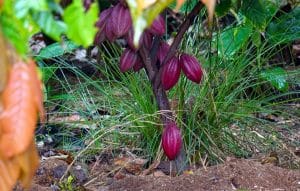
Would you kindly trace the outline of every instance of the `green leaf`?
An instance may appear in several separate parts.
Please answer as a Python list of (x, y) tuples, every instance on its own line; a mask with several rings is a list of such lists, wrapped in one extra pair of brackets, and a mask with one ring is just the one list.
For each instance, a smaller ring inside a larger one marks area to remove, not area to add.
[(241, 12), (254, 26), (258, 28), (262, 31), (264, 31), (269, 22), (274, 15), (276, 13), (280, 6), (280, 2), (277, 0), (242, 0)]
[(14, 4), (15, 4), (14, 6), (15, 14), (17, 18), (23, 18), (27, 16), (30, 9), (37, 11), (44, 11), (48, 10), (48, 5), (46, 0), (16, 0)]
[(231, 0), (220, 0), (216, 5), (216, 6), (215, 10), (218, 16), (224, 16), (230, 9), (232, 4)]
[(62, 43), (59, 43), (57, 42), (43, 48), (36, 57), (44, 59), (48, 59), (64, 55), (66, 53), (72, 52), (75, 49), (79, 47), (72, 42), (70, 41), (66, 41)]
[(261, 79), (265, 80), (271, 83), (271, 85), (280, 91), (287, 91), (288, 89), (288, 84), (286, 79), (287, 75), (286, 71), (284, 69), (277, 67), (278, 68), (274, 68), (263, 71), (260, 74)]
[(48, 67), (40, 67), (39, 69), (41, 70), (42, 74), (43, 83), (46, 84), (48, 81), (55, 73), (58, 68), (59, 67), (50, 67), (46, 66)]
[(251, 39), (253, 43), (256, 47), (259, 47), (261, 44), (261, 35), (259, 31), (254, 31), (251, 37)]
[(72, 4), (67, 7), (63, 15), (63, 19), (64, 21), (67, 25), (67, 31), (66, 33), (68, 37), (76, 43), (82, 45), (86, 47), (92, 44), (97, 31), (95, 24), (98, 19), (98, 7), (97, 3), (93, 3), (88, 11), (86, 13), (85, 11), (81, 0), (73, 0)]
[(13, 46), (19, 54), (24, 56), (28, 51), (29, 47), (28, 45), (28, 41), (31, 35), (27, 28), (33, 27), (30, 25), (27, 27), (25, 27), (25, 24), (15, 16), (14, 11), (14, 5), (13, 1), (5, 1), (3, 7), (0, 17), (0, 23), (2, 31), (4, 35)]
[(218, 40), (218, 50), (220, 55), (223, 55), (228, 58), (232, 57), (238, 50), (245, 45), (251, 35), (252, 29), (250, 26), (240, 26), (236, 27), (233, 27), (228, 29), (221, 33), (221, 34)]
[(271, 41), (270, 42), (275, 44), (282, 43), (287, 43), (297, 39), (300, 39), (300, 7), (296, 8), (292, 11), (288, 13), (281, 16), (275, 20), (271, 22), (267, 28), (266, 33), (267, 38)]
[(55, 20), (51, 12), (47, 11), (41, 11), (37, 12), (34, 12), (32, 15), (33, 20), (36, 22), (41, 29), (41, 30), (52, 38), (57, 41), (61, 40), (60, 39), (61, 34), (65, 32), (66, 31), (66, 27), (65, 23), (61, 21)]

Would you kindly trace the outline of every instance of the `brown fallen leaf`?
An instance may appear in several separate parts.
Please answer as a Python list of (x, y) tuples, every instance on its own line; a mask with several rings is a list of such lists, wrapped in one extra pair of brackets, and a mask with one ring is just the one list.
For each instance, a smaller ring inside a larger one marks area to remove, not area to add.
[(30, 145), (28, 149), (24, 152), (12, 157), (13, 158), (7, 158), (0, 155), (0, 190), (3, 191), (11, 191), (13, 188), (18, 179), (21, 183), (23, 187), (27, 188), (31, 185), (31, 181), (38, 167), (39, 161), (39, 159), (37, 151), (35, 147), (34, 140), (32, 140)]
[(0, 120), (1, 133), (0, 142), (0, 151), (3, 156), (10, 157), (17, 155), (25, 151), (29, 146), (34, 136), (34, 131), (36, 127), (38, 115), (38, 110), (42, 108), (42, 103), (38, 103), (38, 101), (41, 102), (42, 98), (36, 98), (40, 95), (36, 95), (38, 90), (35, 86), (38, 86), (35, 79), (37, 74), (32, 71), (32, 67), (23, 62), (18, 62), (13, 65), (11, 70), (9, 73), (9, 78), (6, 86), (3, 92), (2, 97), (3, 109), (5, 110), (1, 113)]
[(147, 161), (146, 159), (137, 158), (125, 157), (119, 157), (121, 158), (116, 158), (114, 161), (114, 165), (120, 168), (123, 168), (128, 172), (136, 175), (141, 173), (144, 165)]

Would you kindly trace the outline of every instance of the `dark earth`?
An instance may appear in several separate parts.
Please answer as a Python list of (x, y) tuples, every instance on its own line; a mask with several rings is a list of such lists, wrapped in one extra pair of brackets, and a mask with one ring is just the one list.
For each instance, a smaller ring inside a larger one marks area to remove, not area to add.
[[(72, 188), (62, 188), (62, 183), (60, 187), (54, 185), (64, 173), (68, 166), (67, 162), (59, 159), (50, 159), (43, 161), (34, 181), (33, 187), (29, 190), (34, 191), (71, 190), (104, 191), (108, 190), (115, 191), (152, 191), (156, 190), (167, 191), (198, 190), (224, 190), (228, 191), (235, 190), (274, 190), (279, 191), (283, 190), (296, 191), (300, 191), (300, 171), (281, 168), (271, 163), (262, 164), (261, 162), (255, 160), (230, 158), (223, 164), (213, 166), (189, 171), (180, 176), (172, 177), (156, 169), (148, 175), (142, 175), (142, 171), (139, 175), (133, 175), (134, 170), (125, 171), (112, 165), (111, 166), (102, 162), (86, 167), (81, 168), (82, 172), (77, 167), (81, 165), (75, 165), (71, 172), (76, 178), (77, 186), (73, 185)], [(86, 182), (81, 185), (80, 181)]]

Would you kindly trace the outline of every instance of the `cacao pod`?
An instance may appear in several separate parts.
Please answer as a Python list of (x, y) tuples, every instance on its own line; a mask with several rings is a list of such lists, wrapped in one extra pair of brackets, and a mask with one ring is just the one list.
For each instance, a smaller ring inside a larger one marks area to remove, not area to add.
[(160, 15), (158, 15), (158, 16), (153, 22), (149, 29), (149, 30), (153, 35), (157, 35), (160, 36), (164, 34), (165, 34), (165, 23), (164, 18)]
[(123, 53), (120, 58), (120, 70), (121, 72), (125, 72), (131, 69), (135, 64), (137, 62), (138, 56), (136, 52), (129, 48), (127, 48)]
[(137, 72), (143, 68), (144, 66), (142, 62), (142, 61), (139, 56), (138, 56), (136, 61), (133, 67), (133, 69), (136, 73)]
[(124, 7), (121, 3), (118, 3), (114, 8), (113, 6), (113, 10), (111, 14), (111, 23), (113, 31), (116, 36), (116, 38), (119, 38), (126, 34), (129, 30), (132, 25), (131, 17), (130, 14), (129, 9)]
[(100, 13), (100, 17), (96, 24), (96, 27), (100, 28), (99, 29), (99, 30), (96, 35), (94, 42), (95, 44), (99, 44), (105, 40), (106, 36), (106, 29), (105, 31), (107, 20), (108, 20), (108, 16), (111, 14), (112, 10), (112, 8), (107, 8), (109, 9), (104, 10)]
[(181, 65), (183, 72), (189, 80), (190, 80), (196, 83), (200, 83), (203, 73), (200, 64), (195, 57), (192, 56), (187, 54), (182, 54), (180, 57), (180, 61), (179, 61)]
[(170, 48), (170, 45), (169, 44), (165, 42), (161, 42), (159, 47), (158, 49), (157, 56), (158, 60), (160, 63), (161, 64), (162, 64)]
[(179, 153), (181, 148), (182, 142), (180, 130), (177, 126), (175, 122), (170, 122), (166, 124), (162, 135), (162, 145), (164, 152), (169, 159), (170, 160), (174, 160)]
[(85, 9), (85, 11), (89, 10), (90, 6), (93, 2), (93, 0), (84, 0), (83, 4)]
[(165, 90), (169, 90), (170, 89), (178, 82), (180, 75), (180, 64), (178, 58), (175, 56), (169, 60), (163, 67), (162, 71), (161, 78), (162, 85)]

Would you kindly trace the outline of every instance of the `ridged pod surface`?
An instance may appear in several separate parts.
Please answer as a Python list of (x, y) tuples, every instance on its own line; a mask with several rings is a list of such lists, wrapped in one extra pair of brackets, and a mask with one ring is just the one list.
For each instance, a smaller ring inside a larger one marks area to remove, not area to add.
[(113, 6), (113, 10), (111, 14), (111, 20), (110, 18), (111, 23), (109, 23), (109, 25), (111, 24), (112, 25), (112, 29), (117, 38), (119, 38), (126, 34), (128, 34), (127, 33), (132, 25), (132, 22), (130, 14), (129, 9), (125, 7), (120, 3), (118, 3), (114, 8)]
[(165, 42), (161, 42), (159, 48), (158, 47), (157, 57), (160, 63), (161, 64), (164, 60), (170, 48), (170, 45), (169, 44)]
[(164, 34), (165, 34), (165, 23), (164, 18), (160, 15), (158, 15), (158, 16), (153, 22), (149, 29), (149, 30), (153, 35), (157, 35), (160, 36)]
[(180, 76), (180, 69), (181, 69), (178, 57), (175, 56), (169, 60), (163, 67), (161, 77), (161, 82), (164, 89), (167, 90), (171, 89), (178, 81)]
[(177, 126), (175, 122), (170, 122), (166, 124), (162, 135), (162, 146), (165, 153), (169, 160), (174, 160), (178, 154), (179, 154), (182, 143), (181, 135), (180, 130)]
[(180, 57), (180, 61), (179, 61), (181, 65), (183, 72), (188, 79), (196, 83), (200, 83), (203, 73), (200, 64), (195, 57), (192, 56), (187, 54), (182, 54)]
[(125, 49), (125, 50), (121, 56), (120, 61), (120, 70), (121, 72), (125, 72), (131, 69), (135, 64), (137, 62), (138, 56), (136, 52), (129, 48)]
[(96, 35), (95, 40), (95, 44), (99, 44), (105, 40), (106, 36), (106, 29), (105, 29), (107, 21), (112, 11), (112, 8), (109, 8), (104, 10), (100, 13), (100, 17), (96, 24), (96, 25), (99, 29), (99, 30)]

